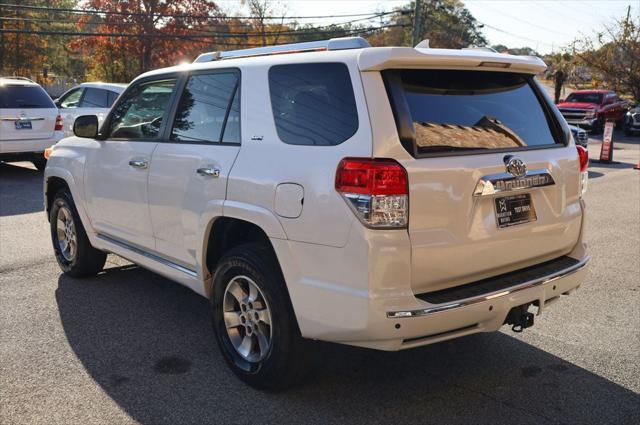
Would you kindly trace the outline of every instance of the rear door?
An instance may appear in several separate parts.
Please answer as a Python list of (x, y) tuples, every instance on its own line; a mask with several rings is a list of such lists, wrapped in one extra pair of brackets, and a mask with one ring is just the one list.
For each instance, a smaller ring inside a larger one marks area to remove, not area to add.
[(129, 88), (113, 109), (107, 127), (101, 130), (105, 133), (104, 140), (97, 140), (93, 149), (87, 149), (85, 169), (85, 189), (87, 202), (93, 227), (102, 235), (123, 243), (148, 251), (154, 251), (155, 245), (148, 206), (148, 187), (149, 169), (152, 155), (162, 135), (169, 112), (177, 79), (174, 75), (142, 80)]
[(236, 69), (197, 72), (187, 76), (180, 98), (176, 105), (173, 121), (167, 129), (166, 139), (153, 152), (149, 177), (149, 208), (157, 250), (162, 256), (193, 270), (196, 264), (196, 254), (194, 247), (201, 243), (200, 228), (203, 211), (207, 211), (216, 216), (221, 216), (223, 202), (226, 196), (227, 179), (240, 147), (240, 74)]
[(53, 137), (57, 113), (57, 109), (49, 96), (41, 87), (34, 84), (11, 84), (0, 85), (0, 140), (7, 141), (48, 139)]
[(550, 103), (531, 77), (523, 74), (489, 71), (437, 70), (388, 70), (383, 74), (395, 113), (397, 126), (407, 154), (396, 157), (408, 171), (410, 212), (408, 230), (412, 247), (412, 285), (416, 293), (446, 288), (496, 275), (555, 258), (570, 252), (578, 240), (581, 226), (581, 207), (579, 201), (577, 152), (573, 145), (567, 147), (567, 132)]

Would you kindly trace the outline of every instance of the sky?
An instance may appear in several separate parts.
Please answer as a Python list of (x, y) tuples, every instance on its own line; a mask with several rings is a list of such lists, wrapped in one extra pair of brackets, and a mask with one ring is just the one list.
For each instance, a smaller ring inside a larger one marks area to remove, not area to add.
[[(502, 44), (511, 47), (530, 47), (542, 54), (557, 51), (581, 35), (592, 36), (606, 24), (611, 23), (614, 18), (621, 18), (625, 16), (628, 6), (631, 6), (631, 14), (637, 17), (640, 13), (640, 0), (461, 0), (478, 21), (484, 24), (483, 32), (491, 45)], [(406, 0), (280, 0), (275, 2), (277, 10), (286, 10), (286, 16), (336, 15), (388, 11), (409, 4)], [(216, 2), (226, 10), (238, 11), (241, 7), (238, 0), (219, 0)], [(311, 19), (305, 21), (316, 23), (341, 23), (358, 17), (345, 18)], [(380, 20), (370, 23), (377, 26)]]

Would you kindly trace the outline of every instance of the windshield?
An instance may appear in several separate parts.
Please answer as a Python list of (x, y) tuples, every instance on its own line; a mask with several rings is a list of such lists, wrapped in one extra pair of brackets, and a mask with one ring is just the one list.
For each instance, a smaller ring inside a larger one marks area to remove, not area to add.
[(0, 85), (0, 108), (13, 109), (51, 108), (56, 108), (52, 100), (46, 92), (40, 86)]
[(600, 93), (572, 93), (566, 98), (566, 102), (583, 103), (587, 103), (600, 104), (602, 103), (603, 95)]
[(404, 70), (391, 72), (400, 72), (404, 95), (415, 131), (417, 149), (423, 152), (483, 149), (508, 149), (556, 144), (545, 111), (532, 86), (529, 77), (514, 73), (446, 70)]

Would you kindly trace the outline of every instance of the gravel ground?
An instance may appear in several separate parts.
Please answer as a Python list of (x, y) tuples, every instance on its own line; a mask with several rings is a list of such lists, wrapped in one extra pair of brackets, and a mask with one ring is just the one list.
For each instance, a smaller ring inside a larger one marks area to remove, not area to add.
[[(206, 301), (187, 289), (111, 255), (106, 271), (93, 279), (77, 280), (61, 275), (51, 252), (46, 219), (42, 211), (41, 174), (27, 164), (0, 164), (0, 424), (36, 423), (45, 424), (141, 423), (146, 424), (243, 423), (578, 423), (640, 423), (640, 242), (640, 172), (631, 168), (640, 158), (640, 137), (628, 138), (616, 133), (615, 164), (592, 164), (588, 203), (587, 239), (593, 258), (589, 277), (576, 294), (563, 298), (536, 320), (536, 326), (517, 335), (504, 328), (503, 332), (477, 335), (399, 353), (386, 353), (329, 344), (318, 344), (319, 360), (315, 374), (302, 386), (280, 394), (261, 393), (241, 384), (227, 369), (211, 335)], [(597, 157), (599, 142), (592, 140), (591, 157)]]

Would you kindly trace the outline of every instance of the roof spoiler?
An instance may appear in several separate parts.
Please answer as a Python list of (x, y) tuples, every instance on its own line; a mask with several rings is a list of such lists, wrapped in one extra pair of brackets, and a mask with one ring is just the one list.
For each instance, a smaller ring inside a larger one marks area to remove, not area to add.
[(200, 54), (193, 63), (207, 62), (226, 59), (280, 54), (304, 52), (357, 49), (372, 47), (363, 37), (343, 37), (341, 38), (334, 38), (326, 40), (287, 44), (228, 51), (218, 51)]

